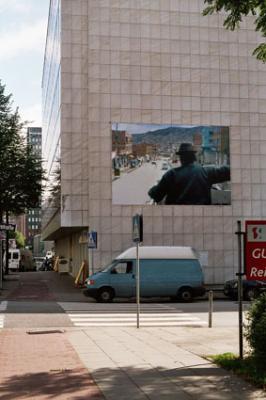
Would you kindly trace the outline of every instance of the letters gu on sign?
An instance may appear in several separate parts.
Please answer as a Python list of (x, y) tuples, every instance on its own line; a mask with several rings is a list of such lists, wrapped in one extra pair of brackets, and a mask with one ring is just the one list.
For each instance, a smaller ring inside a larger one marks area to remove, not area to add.
[(246, 221), (246, 246), (245, 250), (246, 260), (246, 276), (248, 280), (253, 280), (266, 281), (266, 221)]

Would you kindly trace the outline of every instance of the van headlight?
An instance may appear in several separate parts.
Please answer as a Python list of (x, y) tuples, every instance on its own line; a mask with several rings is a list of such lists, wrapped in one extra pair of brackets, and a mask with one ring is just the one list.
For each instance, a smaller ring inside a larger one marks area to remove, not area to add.
[(87, 285), (94, 285), (95, 281), (91, 279), (88, 279), (85, 281)]

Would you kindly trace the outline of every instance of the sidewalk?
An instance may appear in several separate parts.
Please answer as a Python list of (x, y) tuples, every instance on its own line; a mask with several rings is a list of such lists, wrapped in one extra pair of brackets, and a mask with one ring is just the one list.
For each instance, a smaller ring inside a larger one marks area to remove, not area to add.
[[(182, 328), (95, 328), (79, 330), (68, 332), (69, 339), (107, 400), (208, 400), (261, 400), (266, 398), (266, 393), (253, 387), (247, 383), (204, 359), (198, 354), (215, 354), (220, 352), (236, 350), (236, 344), (237, 332), (228, 330), (201, 328)], [(227, 341), (228, 347), (222, 344)]]
[(73, 349), (64, 333), (56, 333), (28, 334), (24, 331), (16, 330), (4, 330), (0, 332), (0, 399), (3, 400), (14, 400), (18, 399), (29, 400), (47, 400), (52, 398), (60, 400), (75, 399), (103, 400), (104, 398), (88, 372)]
[[(71, 327), (62, 329), (32, 329), (30, 334), (24, 329), (0, 329), (0, 400), (46, 400), (50, 399), (69, 400), (103, 400), (173, 400), (259, 400), (266, 399), (266, 393), (256, 389), (242, 380), (217, 367), (201, 356), (226, 352), (238, 352), (238, 335), (237, 328), (216, 326), (212, 328), (165, 327), (151, 328), (116, 328), (108, 327), (84, 329)], [(73, 296), (74, 301), (79, 301), (79, 296), (83, 296), (80, 290), (73, 288), (73, 279), (69, 276), (48, 273), (52, 276), (49, 286), (51, 302), (58, 299), (66, 301)], [(12, 293), (23, 293), (24, 287), (29, 294), (29, 287), (22, 283), (32, 279), (31, 275), (25, 273), (20, 276), (10, 275), (4, 283), (4, 289), (0, 297), (0, 301), (12, 299)]]

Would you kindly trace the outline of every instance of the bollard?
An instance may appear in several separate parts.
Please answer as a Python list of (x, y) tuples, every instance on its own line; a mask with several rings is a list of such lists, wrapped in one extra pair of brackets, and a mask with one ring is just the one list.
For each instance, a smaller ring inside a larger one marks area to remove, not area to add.
[(211, 328), (212, 326), (212, 322), (213, 306), (213, 292), (214, 291), (210, 290), (208, 295), (209, 299), (209, 322), (208, 327)]

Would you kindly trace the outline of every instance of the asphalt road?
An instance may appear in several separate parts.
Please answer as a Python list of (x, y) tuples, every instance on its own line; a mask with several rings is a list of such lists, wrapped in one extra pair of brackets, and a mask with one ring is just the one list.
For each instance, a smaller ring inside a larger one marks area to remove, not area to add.
[(114, 180), (112, 185), (113, 199), (113, 204), (136, 204), (147, 204), (151, 202), (151, 198), (147, 195), (150, 188), (156, 184), (161, 178), (166, 171), (162, 169), (162, 164), (167, 160), (158, 160), (156, 166), (150, 162), (149, 163), (145, 163), (141, 166), (122, 174), (120, 177)]
[[(133, 299), (129, 300), (119, 299), (109, 304), (97, 303), (93, 300), (84, 296), (81, 289), (74, 286), (73, 278), (68, 275), (60, 275), (54, 272), (34, 272), (32, 273), (20, 273), (10, 287), (9, 292), (5, 298), (0, 300), (0, 321), (3, 328), (55, 328), (101, 326), (135, 326), (137, 308)], [(171, 302), (167, 299), (143, 299), (140, 307), (141, 317), (141, 323), (146, 326), (207, 326), (209, 317), (209, 304), (207, 300), (196, 300), (189, 304)], [(238, 323), (238, 303), (224, 299), (215, 299), (213, 309), (213, 326), (228, 327), (236, 327)], [(244, 301), (244, 310), (248, 309), (249, 303)]]

